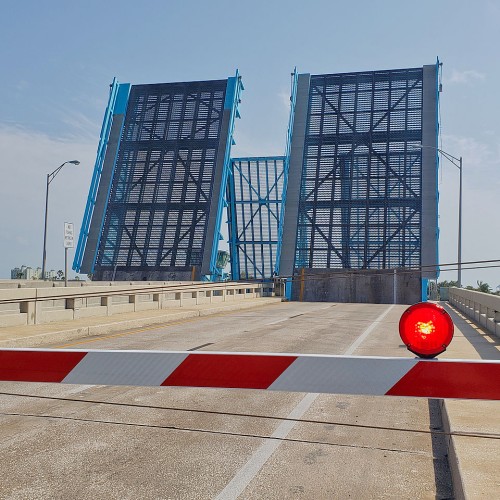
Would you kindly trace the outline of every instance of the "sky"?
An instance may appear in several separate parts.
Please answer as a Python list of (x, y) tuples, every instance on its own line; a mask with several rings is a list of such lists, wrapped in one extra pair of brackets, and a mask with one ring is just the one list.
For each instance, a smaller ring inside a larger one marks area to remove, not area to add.
[[(456, 157), (463, 156), (463, 262), (500, 259), (500, 102), (498, 88), (500, 77), (500, 0), (423, 0), (413, 2), (403, 0), (357, 1), (313, 0), (298, 3), (283, 0), (251, 1), (107, 0), (63, 1), (57, 0), (16, 2), (0, 0), (3, 21), (0, 33), (0, 278), (9, 278), (11, 268), (23, 265), (41, 267), (46, 176), (67, 160), (80, 160), (80, 166), (66, 165), (50, 185), (47, 256), (47, 269), (64, 269), (63, 222), (74, 222), (77, 234), (81, 224), (96, 155), (100, 129), (112, 78), (134, 84), (228, 78), (239, 68), (245, 87), (241, 107), (242, 119), (237, 121), (232, 156), (284, 154), (289, 108), (290, 74), (296, 66), (299, 72), (314, 74), (415, 67), (443, 61), (443, 91), (440, 95), (441, 148)], [(440, 204), (440, 263), (457, 262), (459, 170), (443, 158), (439, 174)], [(489, 283), (494, 290), (500, 283), (500, 268), (465, 270), (462, 277), (463, 285), (475, 285), (478, 280)], [(442, 272), (440, 280), (456, 280), (456, 271)]]

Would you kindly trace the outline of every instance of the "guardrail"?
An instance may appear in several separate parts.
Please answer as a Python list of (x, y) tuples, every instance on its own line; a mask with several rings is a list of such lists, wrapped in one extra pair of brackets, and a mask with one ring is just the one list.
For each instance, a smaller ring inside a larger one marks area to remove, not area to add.
[(500, 337), (500, 296), (480, 292), (459, 288), (453, 287), (449, 289), (449, 302), (471, 319), (483, 326), (490, 332)]
[(0, 289), (0, 327), (48, 323), (58, 321), (65, 321), (94, 316), (108, 316), (128, 312), (164, 309), (175, 307), (187, 307), (199, 304), (232, 301), (273, 295), (272, 284), (266, 283), (234, 282), (222, 283), (198, 283), (169, 285), (147, 284), (141, 285), (133, 284), (119, 285), (115, 283), (111, 286), (101, 285), (72, 288), (34, 288)]

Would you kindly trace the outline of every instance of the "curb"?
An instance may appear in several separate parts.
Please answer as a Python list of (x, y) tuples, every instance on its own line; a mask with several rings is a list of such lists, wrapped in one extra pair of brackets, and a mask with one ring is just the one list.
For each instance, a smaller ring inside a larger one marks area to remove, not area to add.
[[(461, 472), (460, 462), (457, 454), (454, 436), (448, 435), (446, 439), (448, 459), (448, 463), (451, 473), (454, 496), (456, 500), (465, 500), (468, 498), (465, 493), (464, 483), (463, 482)], [(446, 404), (446, 400), (442, 400), (441, 411), (443, 428), (446, 433), (451, 433), (451, 425), (449, 413)]]

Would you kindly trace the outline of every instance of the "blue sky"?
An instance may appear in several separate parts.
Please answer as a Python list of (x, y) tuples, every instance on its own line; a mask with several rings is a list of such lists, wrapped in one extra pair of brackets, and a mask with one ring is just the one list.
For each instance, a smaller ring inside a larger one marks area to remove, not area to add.
[[(152, 1), (36, 1), (10, 2), (3, 0), (0, 39), (0, 167), (3, 181), (0, 186), (0, 278), (10, 277), (10, 268), (22, 265), (41, 266), (45, 176), (66, 160), (80, 159), (80, 167), (66, 166), (51, 185), (47, 268), (62, 269), (64, 254), (62, 239), (64, 221), (74, 222), (79, 230), (88, 191), (109, 84), (115, 75), (120, 82), (147, 83), (227, 78), (239, 68), (245, 85), (233, 156), (282, 154), (285, 146), (290, 75), (293, 68), (314, 74), (411, 67), (434, 63), (438, 55), (443, 64), (443, 92), (441, 96), (442, 149), (464, 158), (463, 261), (500, 259), (500, 139), (498, 83), (500, 79), (500, 1), (360, 1), (356, 2), (314, 1), (293, 4), (285, 1)], [(440, 262), (456, 262), (458, 170), (444, 159), (440, 175)], [(464, 284), (486, 281), (494, 287), (500, 284), (500, 269), (464, 271)], [(456, 273), (442, 273), (442, 279), (455, 279)]]

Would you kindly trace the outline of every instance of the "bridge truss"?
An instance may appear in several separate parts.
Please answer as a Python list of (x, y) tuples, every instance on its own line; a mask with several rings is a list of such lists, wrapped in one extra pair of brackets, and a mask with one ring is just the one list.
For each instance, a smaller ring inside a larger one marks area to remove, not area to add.
[(299, 208), (296, 268), (319, 268), (376, 269), (419, 266), (421, 243), (421, 191), (422, 151), (419, 147), (422, 139), (422, 68), (396, 71), (311, 76), (309, 105)]
[(285, 157), (276, 157), (246, 158), (231, 159), (231, 169), (228, 186), (228, 218), (232, 276), (233, 279), (269, 279), (274, 273), (278, 241), (278, 234), (285, 177)]
[(120, 115), (113, 113), (111, 120), (115, 126), (121, 116), (120, 129), (112, 136), (112, 129), (101, 138), (100, 150), (106, 150), (105, 154), (98, 155), (94, 176), (99, 177), (99, 190), (91, 189), (82, 231), (74, 267), (77, 271), (92, 272), (96, 279), (199, 279), (202, 274), (216, 274), (217, 250), (228, 171), (229, 155), (235, 118), (238, 114), (239, 95), (243, 87), (238, 75), (226, 80), (127, 86), (130, 90)]

